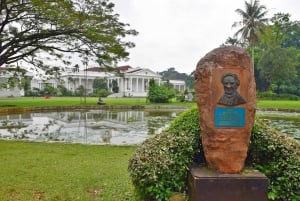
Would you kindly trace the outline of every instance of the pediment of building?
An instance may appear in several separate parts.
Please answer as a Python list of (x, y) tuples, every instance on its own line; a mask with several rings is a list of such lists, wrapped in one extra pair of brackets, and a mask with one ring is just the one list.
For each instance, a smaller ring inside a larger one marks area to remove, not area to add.
[(139, 68), (140, 69), (135, 69), (131, 71), (127, 71), (125, 74), (126, 77), (136, 76), (147, 77), (155, 77), (159, 78), (162, 77), (158, 74), (149, 69), (145, 69), (147, 68), (143, 69)]

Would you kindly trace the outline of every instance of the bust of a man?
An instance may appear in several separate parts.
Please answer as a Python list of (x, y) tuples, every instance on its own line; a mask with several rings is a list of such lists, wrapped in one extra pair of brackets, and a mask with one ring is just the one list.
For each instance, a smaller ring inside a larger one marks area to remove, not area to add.
[(237, 89), (240, 84), (240, 81), (237, 75), (232, 73), (227, 73), (222, 76), (221, 81), (223, 85), (224, 89), (224, 92), (220, 99), (219, 98), (218, 104), (227, 105), (232, 106), (241, 104), (246, 103), (246, 102), (242, 96), (237, 92)]

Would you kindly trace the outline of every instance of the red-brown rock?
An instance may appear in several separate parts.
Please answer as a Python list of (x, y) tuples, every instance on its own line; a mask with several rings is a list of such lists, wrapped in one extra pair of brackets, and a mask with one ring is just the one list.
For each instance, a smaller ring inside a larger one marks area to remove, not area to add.
[(217, 48), (210, 52), (198, 62), (195, 74), (195, 83), (196, 99), (200, 116), (200, 121), (202, 137), (202, 144), (206, 160), (210, 168), (222, 173), (237, 173), (242, 171), (246, 159), (251, 132), (255, 117), (256, 101), (255, 81), (251, 58), (247, 52), (241, 48), (231, 46)]

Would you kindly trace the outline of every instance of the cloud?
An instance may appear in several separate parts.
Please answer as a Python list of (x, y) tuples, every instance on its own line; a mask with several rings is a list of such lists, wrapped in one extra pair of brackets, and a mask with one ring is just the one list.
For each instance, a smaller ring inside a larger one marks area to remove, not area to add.
[[(189, 74), (194, 70), (197, 62), (201, 58), (208, 52), (224, 43), (228, 37), (232, 37), (236, 30), (232, 29), (232, 25), (235, 21), (239, 21), (240, 17), (234, 12), (238, 8), (244, 9), (244, 1), (238, 0), (223, 1), (217, 0), (202, 1), (196, 0), (125, 0), (112, 0), (115, 5), (115, 12), (120, 14), (120, 21), (129, 23), (131, 28), (135, 29), (140, 33), (137, 37), (131, 38), (127, 38), (136, 43), (136, 47), (130, 50), (130, 60), (128, 61), (119, 63), (119, 65), (127, 64), (136, 67), (140, 67), (149, 68), (155, 71), (162, 71), (174, 66), (177, 71)], [(259, 2), (270, 9), (270, 17), (275, 13), (282, 12), (292, 14), (292, 20), (300, 19), (300, 15), (297, 8), (300, 7), (298, 0), (267, 0)]]

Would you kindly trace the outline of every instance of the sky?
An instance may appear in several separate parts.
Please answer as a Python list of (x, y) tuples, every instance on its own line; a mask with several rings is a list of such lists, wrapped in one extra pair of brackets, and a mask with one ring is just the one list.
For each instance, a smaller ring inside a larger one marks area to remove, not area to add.
[[(133, 67), (149, 68), (155, 72), (165, 71), (169, 68), (174, 67), (177, 72), (190, 74), (195, 69), (198, 61), (209, 52), (224, 43), (228, 37), (232, 37), (237, 30), (232, 28), (233, 23), (241, 20), (240, 16), (234, 11), (238, 8), (244, 10), (244, 0), (142, 0), (111, 0), (115, 5), (114, 11), (120, 15), (120, 21), (126, 23), (130, 24), (129, 28), (135, 29), (139, 32), (138, 36), (132, 37), (128, 37), (125, 39), (135, 43), (136, 47), (129, 49), (129, 60), (120, 62), (116, 65), (129, 65)], [(266, 17), (272, 17), (274, 13), (290, 13), (292, 21), (300, 20), (300, 0), (260, 0), (260, 4), (266, 6), (269, 14)]]

